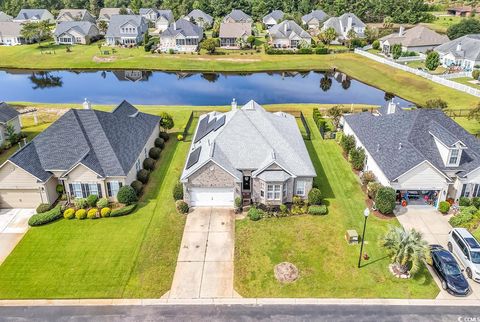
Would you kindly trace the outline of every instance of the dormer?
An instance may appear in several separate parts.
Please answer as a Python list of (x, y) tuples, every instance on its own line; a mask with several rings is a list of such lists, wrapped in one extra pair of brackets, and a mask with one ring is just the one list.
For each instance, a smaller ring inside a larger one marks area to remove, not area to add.
[(429, 132), (434, 139), (437, 148), (439, 152), (445, 167), (459, 167), (461, 158), (463, 150), (467, 149), (466, 145), (461, 141), (455, 138), (451, 133), (440, 127), (434, 127)]
[(130, 23), (126, 23), (120, 27), (120, 32), (123, 34), (136, 34), (137, 32), (136, 26)]

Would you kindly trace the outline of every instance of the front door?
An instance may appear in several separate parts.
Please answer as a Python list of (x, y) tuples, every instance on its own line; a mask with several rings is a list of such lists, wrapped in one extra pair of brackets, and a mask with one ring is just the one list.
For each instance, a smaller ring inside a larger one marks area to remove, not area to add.
[(251, 177), (249, 176), (245, 176), (243, 177), (243, 181), (242, 190), (245, 191), (250, 191), (251, 189)]

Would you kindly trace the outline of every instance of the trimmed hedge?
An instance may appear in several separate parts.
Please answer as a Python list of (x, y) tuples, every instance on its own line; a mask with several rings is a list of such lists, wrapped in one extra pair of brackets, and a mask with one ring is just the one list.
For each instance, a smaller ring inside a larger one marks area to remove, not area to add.
[(61, 206), (57, 205), (56, 207), (46, 212), (40, 213), (34, 215), (29, 219), (28, 224), (31, 226), (38, 226), (46, 224), (52, 222), (61, 218), (62, 216)]
[(181, 214), (187, 214), (189, 210), (189, 207), (187, 203), (182, 200), (177, 200), (176, 203), (176, 207), (177, 211)]
[(140, 195), (142, 193), (143, 189), (143, 183), (140, 181), (136, 180), (131, 183), (131, 187), (135, 190), (137, 195)]
[(309, 206), (308, 211), (309, 214), (314, 215), (326, 215), (327, 213), (327, 207), (324, 205), (311, 205), (313, 206)]
[(44, 213), (50, 210), (51, 209), (51, 205), (47, 203), (41, 203), (36, 209), (36, 213), (39, 214)]
[(155, 147), (163, 149), (165, 145), (165, 140), (163, 138), (159, 137), (155, 139), (154, 143)]
[(154, 170), (155, 166), (155, 160), (151, 158), (146, 158), (143, 162), (143, 168), (150, 171)]
[(394, 189), (390, 187), (381, 187), (377, 192), (376, 194), (375, 203), (376, 208), (383, 214), (391, 214), (393, 211), (395, 207), (396, 201), (396, 194)]
[(446, 201), (443, 201), (439, 203), (439, 205), (438, 210), (443, 214), (447, 214), (449, 212), (450, 208), (450, 203)]
[(75, 209), (73, 208), (69, 208), (65, 210), (63, 215), (65, 219), (73, 219), (75, 216)]
[(98, 210), (97, 208), (90, 208), (92, 209), (88, 210), (87, 214), (87, 218), (90, 219), (95, 219), (97, 218)]
[(107, 207), (108, 207), (109, 203), (108, 199), (106, 198), (102, 198), (98, 200), (96, 204), (97, 208), (101, 209)]
[(149, 157), (153, 159), (157, 160), (161, 157), (160, 156), (162, 150), (160, 148), (154, 147), (149, 150)]
[(181, 182), (177, 182), (173, 188), (172, 194), (175, 201), (180, 200), (182, 200), (184, 196), (183, 191), (183, 185)]
[(87, 208), (88, 203), (87, 202), (85, 198), (76, 198), (74, 201), (75, 208), (78, 209), (82, 209)]
[(138, 199), (136, 192), (131, 186), (122, 186), (119, 190), (117, 194), (117, 200), (121, 203), (128, 205), (130, 205), (135, 203), (139, 200)]
[(322, 196), (321, 191), (317, 188), (312, 188), (308, 194), (308, 201), (310, 205), (321, 205), (322, 201)]
[(89, 207), (95, 207), (98, 200), (99, 199), (97, 195), (93, 194), (89, 195), (86, 199), (86, 201)]
[(147, 183), (149, 178), (149, 174), (150, 174), (148, 170), (142, 169), (137, 173), (137, 180), (145, 184)]
[(111, 213), (111, 209), (109, 207), (105, 207), (101, 209), (100, 214), (102, 218), (110, 217)]
[(84, 209), (80, 209), (76, 211), (75, 216), (77, 219), (82, 220), (86, 218), (87, 216), (87, 211)]
[(127, 215), (133, 212), (135, 209), (137, 205), (135, 203), (130, 205), (129, 205), (122, 208), (111, 211), (110, 216), (111, 217), (118, 217)]
[(251, 208), (250, 208), (247, 214), (250, 220), (255, 221), (257, 221), (264, 217), (264, 212), (260, 209), (253, 207)]
[(170, 138), (168, 133), (166, 132), (160, 132), (159, 135), (159, 137), (163, 139), (166, 143), (169, 139)]

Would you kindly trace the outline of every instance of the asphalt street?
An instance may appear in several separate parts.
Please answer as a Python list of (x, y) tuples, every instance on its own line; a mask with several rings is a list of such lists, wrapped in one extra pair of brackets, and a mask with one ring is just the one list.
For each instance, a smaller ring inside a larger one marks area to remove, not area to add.
[(198, 306), (176, 305), (164, 306), (50, 306), (26, 307), (0, 307), (0, 321), (176, 321), (315, 321), (431, 321), (480, 322), (480, 307), (440, 306), (436, 307), (428, 306), (395, 306), (373, 305), (273, 305), (258, 306), (238, 305), (204, 305)]

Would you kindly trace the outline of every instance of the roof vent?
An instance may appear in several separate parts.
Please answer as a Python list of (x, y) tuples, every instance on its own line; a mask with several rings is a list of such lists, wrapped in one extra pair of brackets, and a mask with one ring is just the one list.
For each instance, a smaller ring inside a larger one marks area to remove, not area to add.
[(459, 42), (456, 47), (456, 50), (457, 52), (462, 51), (462, 46), (461, 42)]
[(83, 107), (84, 109), (89, 110), (91, 109), (91, 105), (90, 101), (87, 100), (87, 98), (85, 98), (83, 103)]
[(380, 150), (380, 144), (377, 144), (376, 152), (379, 152)]
[(400, 26), (399, 31), (399, 36), (403, 36), (404, 32), (405, 28), (404, 30), (404, 26)]
[(236, 111), (237, 109), (237, 103), (235, 98), (234, 97), (231, 104), (232, 110), (232, 111)]
[(271, 155), (272, 159), (275, 160), (276, 158), (275, 151), (272, 150)]
[(402, 144), (400, 141), (398, 149), (401, 150), (403, 145)]
[(393, 98), (388, 104), (387, 110), (387, 114), (394, 114), (396, 110), (396, 103), (395, 105)]

